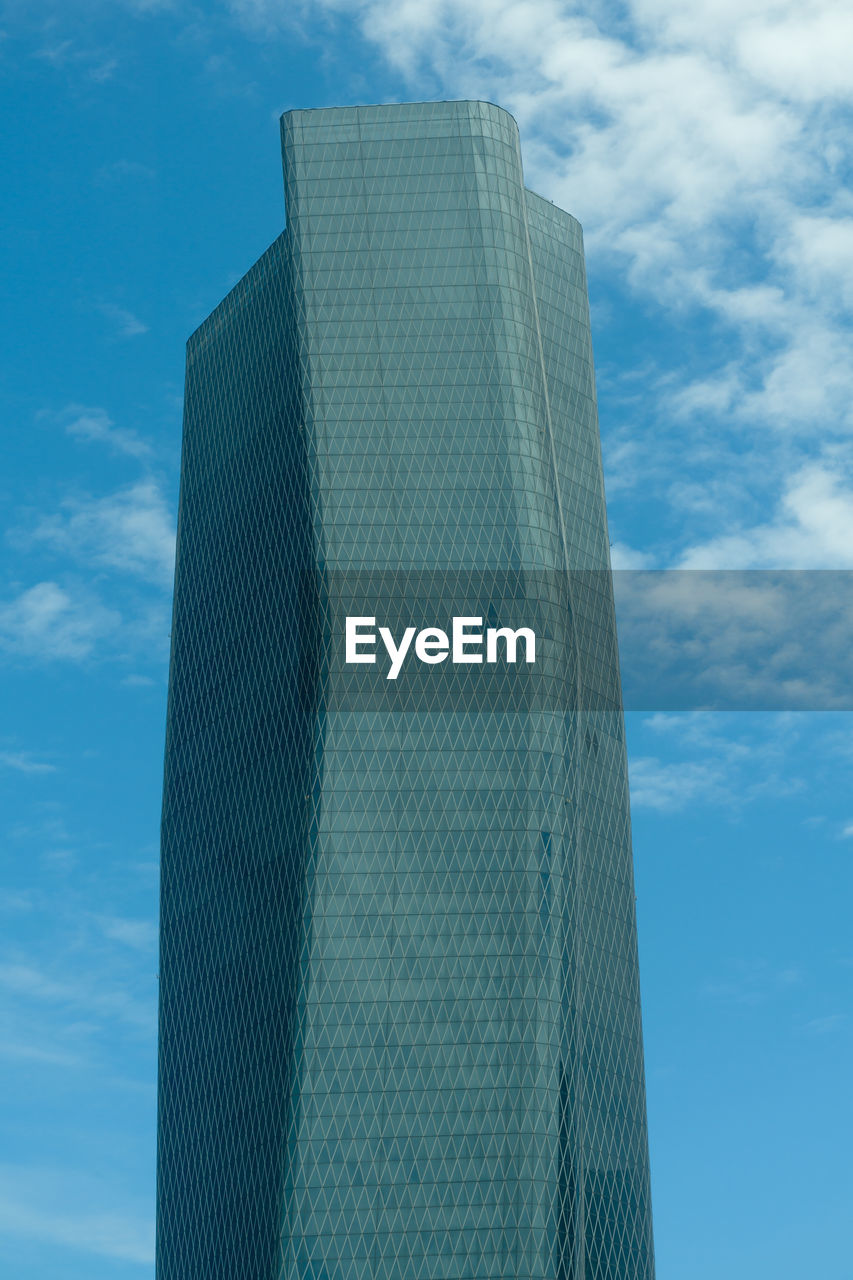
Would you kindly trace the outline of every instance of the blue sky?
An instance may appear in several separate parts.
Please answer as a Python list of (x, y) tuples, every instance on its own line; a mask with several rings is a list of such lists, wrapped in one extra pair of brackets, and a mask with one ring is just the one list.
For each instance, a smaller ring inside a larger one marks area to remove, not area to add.
[[(9, 1276), (136, 1280), (153, 1276), (157, 843), (185, 338), (282, 228), (277, 116), (283, 109), (394, 99), (484, 97), (505, 105), (519, 120), (529, 185), (576, 214), (585, 225), (611, 533), (621, 567), (853, 568), (853, 198), (850, 194), (853, 12), (833, 0), (639, 0), (625, 4), (422, 0), (193, 3), (11, 0), (0, 19), (3, 150), (3, 546), (0, 623), (5, 698), (0, 732), (3, 862), (0, 884), (0, 1245)], [(851, 894), (853, 722), (848, 714), (630, 714), (629, 726), (656, 1237), (659, 1280), (849, 1279)]]

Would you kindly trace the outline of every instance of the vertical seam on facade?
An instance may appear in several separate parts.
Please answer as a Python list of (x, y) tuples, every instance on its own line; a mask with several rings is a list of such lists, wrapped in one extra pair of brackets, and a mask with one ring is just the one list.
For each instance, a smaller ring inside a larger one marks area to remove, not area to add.
[[(527, 196), (522, 182), (523, 224), (526, 244), (533, 310), (541, 374), (554, 489), (562, 536), (570, 616), (570, 633), (574, 660), (572, 678), (574, 711), (569, 722), (577, 744), (579, 740), (577, 717), (580, 704), (579, 691), (580, 669), (575, 612), (572, 601), (572, 577), (553, 431), (547, 373), (544, 356), (528, 221)], [(585, 1210), (585, 1165), (584, 1136), (582, 1131), (575, 1151), (581, 1169), (578, 1179), (578, 1214), (579, 1226), (576, 1232), (576, 1249), (579, 1266), (576, 1280), (585, 1280), (586, 1273), (585, 1258), (586, 1215)], [(572, 842), (575, 853), (572, 863), (575, 869), (575, 878), (584, 889), (582, 900), (585, 904), (585, 861), (580, 823), (572, 821)], [(579, 1022), (579, 1009), (585, 1001), (585, 968), (582, 946), (575, 967), (576, 986), (574, 993), (575, 1021)], [(582, 1118), (583, 1066), (580, 1050), (582, 1038), (576, 1034), (575, 1043), (576, 1072), (575, 1113)], [(572, 803), (576, 798), (576, 752), (570, 742), (569, 758), (572, 762)], [(573, 931), (573, 948), (577, 947), (582, 937), (580, 929), (574, 927)], [(574, 922), (578, 920), (577, 899), (582, 896), (575, 893), (572, 911)], [(521, 167), (520, 139), (517, 134), (518, 159)]]

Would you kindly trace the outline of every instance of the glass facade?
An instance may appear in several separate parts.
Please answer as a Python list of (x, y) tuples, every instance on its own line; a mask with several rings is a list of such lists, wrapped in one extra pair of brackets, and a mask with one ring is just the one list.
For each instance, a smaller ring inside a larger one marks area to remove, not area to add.
[[(157, 1271), (161, 1280), (651, 1280), (654, 1274), (627, 777), (582, 242), (577, 221), (524, 188), (515, 121), (490, 103), (454, 102), (288, 112), (282, 119), (287, 229), (189, 340), (163, 817)], [(426, 627), (461, 589), (482, 601), (497, 577), (544, 610), (561, 652), (561, 697), (515, 705), (471, 696), (478, 674), (459, 684), (422, 681), (409, 701), (390, 708), (371, 689), (372, 667), (345, 673), (330, 656), (336, 620), (404, 597)]]

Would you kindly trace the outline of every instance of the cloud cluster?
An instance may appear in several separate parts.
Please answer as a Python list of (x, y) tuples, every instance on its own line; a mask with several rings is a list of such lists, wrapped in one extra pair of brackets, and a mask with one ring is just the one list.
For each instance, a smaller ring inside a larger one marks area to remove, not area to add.
[(117, 1194), (115, 1186), (85, 1178), (76, 1170), (60, 1170), (35, 1166), (6, 1164), (0, 1167), (0, 1231), (122, 1261), (151, 1266), (154, 1258), (154, 1223), (142, 1210), (132, 1215), (121, 1203), (116, 1207)]
[[(6, 530), (6, 541), (25, 557), (50, 563), (35, 570), (42, 579), (29, 586), (10, 586), (0, 601), (0, 653), (31, 660), (84, 660), (109, 641), (114, 651), (125, 656), (134, 649), (165, 656), (168, 596), (174, 579), (175, 521), (160, 480), (148, 470), (154, 452), (148, 442), (131, 429), (117, 425), (104, 408), (70, 404), (58, 413), (45, 410), (36, 416), (54, 429), (61, 428), (77, 443), (99, 445), (144, 467), (143, 475), (133, 483), (99, 496), (74, 491), (59, 499), (54, 509), (22, 513), (18, 523)], [(26, 572), (27, 558), (23, 558), (20, 571)]]
[[(147, 1032), (153, 1030), (154, 1018), (150, 1003), (144, 1003), (124, 989), (114, 986), (106, 986), (98, 976), (78, 975), (72, 981), (66, 976), (58, 978), (27, 963), (0, 962), (0, 990), (23, 998), (27, 1001), (44, 1001), (68, 1009), (81, 1011), (90, 1017), (101, 1017), (119, 1020)], [(106, 936), (111, 936), (105, 929)]]
[(631, 756), (629, 763), (632, 808), (669, 815), (708, 806), (736, 815), (748, 804), (765, 796), (783, 797), (801, 790), (801, 781), (791, 775), (790, 758), (798, 737), (796, 722), (790, 715), (776, 715), (753, 722), (714, 713), (686, 714), (655, 714), (644, 723), (661, 741), (660, 753)]
[(74, 404), (66, 407), (59, 416), (68, 435), (77, 440), (87, 442), (105, 444), (114, 452), (141, 459), (148, 458), (152, 453), (150, 445), (139, 437), (137, 433), (127, 428), (118, 427), (106, 411), (99, 407), (88, 407)]
[(116, 335), (121, 338), (129, 338), (143, 335), (148, 332), (148, 326), (129, 310), (113, 304), (102, 304), (97, 308), (101, 313), (114, 327)]
[(160, 488), (153, 480), (147, 479), (102, 498), (94, 499), (67, 498), (60, 513), (42, 517), (27, 537), (32, 544), (41, 544), (63, 555), (90, 565), (101, 566), (137, 576), (165, 587), (171, 586), (174, 567), (175, 535), (173, 520)]
[(103, 605), (84, 591), (75, 598), (55, 581), (44, 581), (24, 590), (0, 606), (0, 649), (14, 655), (42, 659), (81, 659), (90, 655), (97, 641), (114, 630), (120, 620), (117, 612)]
[(752, 525), (713, 537), (702, 543), (685, 548), (677, 567), (689, 569), (716, 569), (734, 565), (744, 568), (788, 568), (807, 569), (850, 568), (853, 563), (853, 472), (849, 454), (826, 450), (820, 459), (800, 465), (783, 479), (781, 494), (768, 518)]
[[(575, 213), (584, 224), (593, 278), (619, 280), (672, 326), (673, 348), (657, 354), (641, 385), (642, 412), (625, 418), (616, 446), (635, 445), (629, 481), (639, 489), (655, 483), (677, 513), (685, 488), (725, 474), (729, 480), (691, 562), (850, 565), (849, 486), (842, 487), (837, 456), (815, 456), (820, 441), (848, 437), (853, 429), (853, 364), (849, 359), (853, 298), (853, 201), (847, 188), (851, 170), (850, 117), (853, 99), (848, 50), (853, 42), (853, 10), (838, 0), (636, 0), (614, 7), (591, 0), (474, 0), (463, 6), (444, 0), (325, 0), (312, 10), (353, 20), (418, 97), (483, 97), (506, 105), (520, 122), (529, 185)], [(267, 34), (293, 22), (293, 7), (280, 0), (231, 0), (231, 12), (246, 29)], [(684, 317), (703, 326), (707, 349), (700, 357), (677, 344)], [(663, 437), (674, 437), (678, 477), (654, 475)], [(661, 552), (670, 564), (696, 536), (694, 508), (674, 542)], [(821, 485), (844, 522), (841, 537), (819, 517)], [(745, 524), (745, 512), (756, 492), (763, 511), (754, 529)], [(733, 542), (724, 541), (733, 523), (741, 527)]]
[(853, 710), (853, 673), (849, 659), (853, 640), (853, 573), (849, 571), (648, 571), (641, 569), (613, 573), (624, 707), (630, 710), (685, 710), (703, 708), (738, 710)]
[(56, 772), (56, 766), (50, 763), (34, 759), (30, 752), (18, 752), (0, 751), (0, 766), (28, 775), (46, 774)]

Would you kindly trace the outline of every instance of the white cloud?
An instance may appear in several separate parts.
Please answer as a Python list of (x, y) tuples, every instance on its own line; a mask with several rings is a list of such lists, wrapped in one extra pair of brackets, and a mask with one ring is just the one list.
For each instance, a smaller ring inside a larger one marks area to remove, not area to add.
[(804, 465), (788, 477), (776, 510), (769, 520), (722, 535), (687, 549), (680, 560), (679, 568), (690, 569), (761, 568), (799, 569), (853, 568), (853, 470), (849, 458), (827, 451), (821, 460)]
[(55, 44), (43, 46), (34, 53), (34, 57), (51, 65), (57, 67), (64, 65), (74, 56), (74, 45), (72, 40), (64, 40)]
[[(642, 276), (648, 266), (696, 270), (711, 243), (686, 243), (687, 231), (709, 230), (754, 199), (764, 201), (766, 192), (786, 191), (816, 173), (810, 146), (803, 138), (803, 121), (783, 92), (775, 93), (754, 78), (739, 55), (738, 36), (745, 18), (741, 9), (714, 22), (684, 6), (675, 13), (636, 3), (619, 12), (588, 4), (579, 9), (550, 0), (476, 0), (462, 7), (445, 0), (436, 3), (330, 0), (325, 9), (356, 14), (366, 35), (395, 66), (414, 79), (433, 75), (450, 94), (487, 96), (506, 104), (522, 125), (531, 177), (549, 188), (543, 193), (564, 202), (589, 223), (588, 232), (596, 241), (627, 254)], [(289, 20), (286, 5), (270, 0), (232, 5), (243, 19), (258, 24)]]
[(853, 95), (851, 84), (849, 51), (853, 45), (853, 14), (848, 4), (816, 3), (766, 5), (766, 11), (760, 19), (746, 23), (736, 38), (736, 47), (742, 66), (759, 81), (783, 95), (809, 103), (836, 99), (849, 101)]
[(116, 1203), (118, 1191), (115, 1186), (100, 1183), (74, 1169), (65, 1171), (6, 1165), (0, 1167), (0, 1233), (9, 1236), (23, 1236), (118, 1260), (151, 1265), (154, 1255), (154, 1225), (150, 1218)]
[(57, 981), (28, 965), (16, 964), (0, 964), (0, 987), (21, 994), (47, 1000), (70, 1000), (77, 1002), (82, 998), (78, 989), (66, 982)]
[(41, 1045), (20, 1040), (14, 1040), (5, 1035), (0, 1042), (0, 1057), (13, 1062), (27, 1062), (41, 1065), (58, 1067), (66, 1069), (79, 1067), (84, 1060), (77, 1055), (52, 1048), (47, 1048)]
[(69, 499), (64, 503), (65, 513), (43, 518), (24, 540), (50, 547), (53, 551), (74, 557), (84, 563), (134, 574), (164, 587), (171, 587), (174, 565), (175, 532), (173, 519), (162, 493), (157, 484), (150, 478), (101, 499)]
[(48, 1002), (71, 1009), (81, 1009), (92, 1015), (103, 1016), (150, 1031), (154, 1024), (153, 1008), (122, 988), (104, 986), (102, 976), (94, 980), (84, 973), (72, 979), (66, 974), (60, 979), (31, 964), (12, 961), (0, 964), (0, 988), (13, 995), (32, 1000)]
[(800, 214), (794, 217), (775, 245), (775, 253), (780, 264), (793, 274), (803, 293), (819, 305), (828, 305), (837, 310), (853, 310), (853, 207), (848, 197), (836, 202), (834, 213), (817, 212)]
[(157, 931), (155, 923), (151, 920), (126, 918), (113, 916), (99, 916), (97, 921), (105, 936), (110, 939), (121, 943), (135, 950), (146, 952), (152, 951), (156, 945)]
[(33, 899), (30, 891), (15, 891), (0, 888), (0, 910), (14, 912), (30, 912), (33, 908)]
[(611, 564), (614, 571), (637, 570), (652, 568), (652, 557), (647, 553), (638, 551), (623, 543), (612, 543), (611, 548)]
[(840, 1030), (848, 1023), (848, 1015), (844, 1013), (835, 1013), (810, 1020), (805, 1027), (806, 1031), (812, 1034), (822, 1035)]
[(716, 712), (658, 713), (645, 719), (645, 726), (658, 734), (668, 747), (667, 758), (650, 754), (629, 757), (631, 807), (651, 809), (665, 815), (703, 806), (713, 806), (735, 814), (752, 801), (768, 796), (781, 797), (798, 792), (801, 783), (791, 774), (789, 752), (798, 734), (796, 715), (779, 714), (749, 722), (748, 728), (738, 719), (733, 733), (729, 716)]
[(59, 416), (67, 433), (74, 438), (86, 442), (104, 443), (114, 451), (143, 459), (151, 454), (151, 447), (130, 429), (118, 427), (103, 408), (69, 405)]
[(112, 304), (100, 304), (98, 309), (115, 327), (118, 337), (127, 338), (143, 335), (149, 331), (148, 325), (128, 310)]
[(783, 997), (802, 986), (803, 974), (795, 965), (782, 968), (772, 967), (762, 960), (740, 964), (736, 973), (731, 978), (705, 983), (704, 994), (726, 1003), (738, 1005), (758, 1005), (775, 998)]
[(817, 316), (803, 315), (798, 324), (796, 312), (792, 307), (790, 333), (780, 350), (762, 363), (761, 385), (752, 391), (743, 382), (732, 408), (736, 417), (773, 430), (798, 433), (816, 439), (835, 434), (848, 435), (853, 424), (853, 370), (849, 361), (850, 339), (846, 329), (837, 329)]
[(807, 572), (739, 570), (723, 571), (695, 568), (687, 570), (614, 572), (613, 581), (620, 641), (623, 696), (627, 709), (669, 711), (708, 708), (735, 710), (843, 710), (851, 707), (850, 652), (853, 635), (853, 575), (849, 571)]
[[(58, 70), (75, 70), (84, 77), (96, 83), (102, 83), (112, 78), (119, 64), (117, 59), (103, 49), (83, 47), (69, 39), (47, 44), (34, 51), (33, 56)], [(49, 28), (53, 23), (47, 23)]]
[(0, 648), (15, 655), (43, 659), (83, 659), (91, 653), (96, 641), (116, 628), (120, 620), (118, 614), (87, 597), (75, 598), (55, 582), (45, 581), (23, 591), (9, 602), (0, 605)]
[[(733, 477), (710, 537), (725, 538), (758, 471), (765, 500), (780, 505), (780, 520), (719, 551), (750, 552), (763, 564), (779, 550), (806, 563), (840, 563), (838, 528), (799, 527), (801, 512), (783, 510), (815, 483), (802, 473), (819, 439), (853, 434), (853, 363), (849, 360), (853, 275), (853, 205), (843, 189), (850, 161), (848, 109), (853, 97), (849, 52), (853, 38), (853, 10), (839, 0), (638, 0), (614, 7), (587, 0), (575, 5), (553, 0), (402, 0), (327, 0), (309, 11), (351, 17), (418, 98), (482, 97), (505, 105), (519, 120), (529, 184), (582, 219), (593, 278), (614, 275), (676, 325), (674, 344), (638, 390), (652, 411), (654, 433), (607, 482), (610, 493), (645, 483), (669, 436), (681, 485), (704, 483), (708, 469)], [(231, 11), (244, 26), (263, 33), (293, 24), (295, 8), (281, 0), (231, 0)], [(685, 314), (707, 327), (717, 345), (702, 363), (677, 342)], [(825, 462), (827, 496), (837, 511), (847, 497), (833, 485), (834, 461)], [(659, 469), (654, 479), (664, 497), (668, 486)]]
[(630, 759), (630, 779), (631, 801), (633, 807), (651, 809), (666, 813), (678, 812), (693, 804), (728, 803), (732, 797), (724, 769), (719, 762), (665, 762), (655, 757), (640, 757)]
[(56, 772), (56, 766), (46, 762), (34, 760), (30, 752), (0, 752), (0, 765), (26, 774), (40, 774)]

